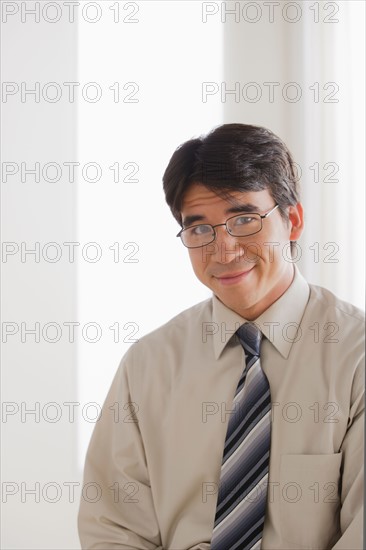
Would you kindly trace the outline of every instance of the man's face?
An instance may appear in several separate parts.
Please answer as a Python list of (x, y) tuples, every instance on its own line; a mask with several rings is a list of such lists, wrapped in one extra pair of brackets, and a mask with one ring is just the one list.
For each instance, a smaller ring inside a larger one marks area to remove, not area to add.
[[(250, 321), (255, 319), (283, 294), (292, 282), (294, 271), (290, 250), (289, 241), (298, 239), (301, 234), (303, 225), (302, 207), (299, 203), (288, 208), (289, 218), (288, 222), (282, 218), (278, 208), (267, 218), (262, 220), (262, 230), (254, 235), (242, 237), (234, 237), (227, 232), (224, 225), (216, 228), (216, 238), (214, 242), (200, 248), (188, 249), (193, 269), (199, 280), (210, 289), (228, 307)], [(238, 214), (238, 209), (233, 214), (233, 203), (222, 198), (202, 185), (195, 183), (190, 185), (184, 196), (181, 214), (184, 228), (201, 223), (218, 224), (224, 223), (228, 218)], [(235, 206), (243, 205), (243, 212), (248, 213), (248, 205), (251, 211), (263, 215), (275, 206), (275, 202), (268, 189), (260, 191), (241, 192), (237, 191), (229, 194), (235, 201)], [(190, 216), (195, 216), (194, 221)]]

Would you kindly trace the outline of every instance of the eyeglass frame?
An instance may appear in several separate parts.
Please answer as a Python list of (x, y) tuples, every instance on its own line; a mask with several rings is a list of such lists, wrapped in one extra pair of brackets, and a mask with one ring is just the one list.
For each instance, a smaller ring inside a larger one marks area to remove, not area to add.
[[(236, 236), (231, 234), (228, 230), (227, 226), (227, 222), (231, 219), (238, 217), (244, 214), (252, 215), (254, 214), (259, 216), (261, 222), (261, 226), (259, 230), (252, 233), (241, 236), (244, 237), (250, 236), (258, 233), (262, 230), (263, 226), (262, 220), (269, 217), (269, 215), (273, 212), (280, 206), (277, 202), (274, 207), (266, 213), (262, 215), (256, 212), (244, 212), (241, 214), (237, 214), (229, 218), (223, 223), (213, 225), (208, 223), (197, 224), (181, 229), (176, 236), (181, 238), (182, 244), (187, 248), (192, 249), (197, 248), (201, 248), (208, 245), (215, 241), (217, 234), (215, 228), (219, 226), (224, 226), (228, 234), (234, 237), (242, 237), (240, 236)], [(181, 237), (182, 233), (186, 230), (191, 229), (201, 225), (205, 225), (211, 227), (213, 231), (213, 239), (207, 243), (202, 245), (194, 246), (189, 246), (185, 245)]]

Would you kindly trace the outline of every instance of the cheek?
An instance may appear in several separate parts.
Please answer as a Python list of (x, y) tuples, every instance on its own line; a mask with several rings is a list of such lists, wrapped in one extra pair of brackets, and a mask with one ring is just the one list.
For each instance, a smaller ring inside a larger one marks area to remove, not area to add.
[(190, 260), (194, 271), (197, 276), (202, 275), (204, 272), (207, 265), (208, 257), (205, 260), (205, 256), (202, 252), (202, 250), (197, 250), (191, 249), (189, 252)]
[(267, 235), (263, 234), (262, 238), (258, 243), (258, 253), (263, 262), (267, 264), (272, 264), (277, 263), (282, 261), (283, 248), (288, 242), (285, 236), (281, 234), (272, 232)]
[(268, 240), (264, 239), (265, 240), (253, 240), (242, 245), (241, 247), (240, 254), (242, 261), (252, 265), (256, 264), (259, 265), (263, 263), (267, 263), (269, 256), (269, 246)]

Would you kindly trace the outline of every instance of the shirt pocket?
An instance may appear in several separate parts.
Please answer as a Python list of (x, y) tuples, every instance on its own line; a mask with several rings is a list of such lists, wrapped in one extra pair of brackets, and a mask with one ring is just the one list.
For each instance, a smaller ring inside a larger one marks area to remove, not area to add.
[(282, 455), (280, 465), (280, 528), (283, 539), (294, 545), (294, 548), (323, 549), (330, 548), (338, 537), (340, 532), (339, 518), (340, 504), (340, 472), (342, 453), (326, 455)]

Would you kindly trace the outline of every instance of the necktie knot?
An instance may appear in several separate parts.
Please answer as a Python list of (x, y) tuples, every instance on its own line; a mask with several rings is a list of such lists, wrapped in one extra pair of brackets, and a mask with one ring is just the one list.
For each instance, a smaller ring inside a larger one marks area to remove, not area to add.
[(236, 332), (242, 345), (247, 352), (254, 356), (259, 356), (262, 337), (262, 333), (257, 326), (253, 323), (243, 323)]

